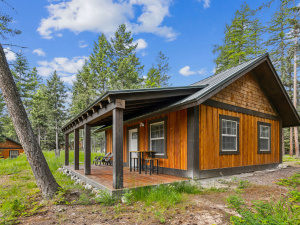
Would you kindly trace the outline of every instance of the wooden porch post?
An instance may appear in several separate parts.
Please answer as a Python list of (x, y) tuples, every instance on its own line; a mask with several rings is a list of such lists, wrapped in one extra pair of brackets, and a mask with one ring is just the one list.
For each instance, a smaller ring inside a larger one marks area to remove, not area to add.
[(79, 129), (75, 129), (74, 132), (74, 170), (79, 170)]
[(187, 111), (187, 127), (188, 125), (187, 132), (188, 137), (187, 152), (188, 153), (187, 164), (189, 177), (193, 179), (198, 179), (199, 177), (199, 169), (200, 171), (199, 164), (199, 106), (194, 106), (196, 107), (188, 108)]
[(69, 134), (65, 134), (65, 165), (68, 166), (69, 164)]
[(113, 132), (112, 130), (113, 142), (112, 146), (113, 148), (113, 187), (114, 189), (118, 189), (123, 188), (123, 109), (121, 108), (116, 108), (114, 109), (113, 110)]
[(90, 175), (91, 173), (91, 128), (89, 124), (85, 124), (84, 127), (84, 148), (85, 146), (84, 153), (84, 174), (86, 175)]

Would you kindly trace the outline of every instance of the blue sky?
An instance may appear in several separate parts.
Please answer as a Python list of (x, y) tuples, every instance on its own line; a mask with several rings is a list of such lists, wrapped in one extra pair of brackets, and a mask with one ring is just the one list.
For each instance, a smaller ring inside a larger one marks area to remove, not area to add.
[[(72, 84), (77, 70), (81, 68), (85, 59), (89, 56), (93, 48), (93, 43), (102, 32), (108, 37), (112, 36), (119, 24), (124, 23), (132, 30), (134, 39), (139, 43), (137, 55), (145, 66), (144, 76), (154, 61), (157, 54), (160, 50), (168, 57), (171, 68), (170, 74), (172, 86), (180, 86), (189, 85), (206, 77), (212, 75), (214, 67), (213, 61), (215, 57), (212, 52), (213, 45), (222, 43), (224, 27), (233, 17), (235, 12), (244, 1), (238, 0), (117, 0), (70, 0), (66, 1), (56, 0), (34, 0), (28, 1), (16, 0), (8, 2), (16, 9), (14, 10), (2, 3), (2, 10), (12, 16), (14, 20), (13, 26), (21, 30), (22, 34), (2, 42), (27, 47), (24, 51), (31, 67), (36, 66), (40, 75), (46, 80), (55, 69), (68, 86)], [(269, 20), (272, 9), (259, 13), (258, 17), (263, 20)], [(251, 8), (257, 8), (265, 1), (259, 0), (247, 0)], [(6, 49), (8, 60), (14, 60), (14, 53)], [(18, 52), (19, 48), (9, 47), (12, 51)]]

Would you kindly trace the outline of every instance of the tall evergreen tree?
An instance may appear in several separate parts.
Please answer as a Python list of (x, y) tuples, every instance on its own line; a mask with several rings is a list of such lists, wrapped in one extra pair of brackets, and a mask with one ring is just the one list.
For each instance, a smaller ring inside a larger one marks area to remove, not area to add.
[(110, 82), (112, 74), (110, 66), (111, 66), (112, 62), (112, 47), (111, 45), (106, 38), (104, 34), (101, 34), (98, 39), (98, 42), (94, 42), (94, 44), (93, 53), (90, 55), (89, 60), (90, 60), (89, 67), (91, 71), (92, 75), (96, 80), (96, 95), (99, 96), (103, 94), (106, 91), (110, 89)]
[(42, 135), (42, 133), (45, 133), (47, 128), (48, 120), (49, 115), (47, 90), (45, 85), (41, 85), (33, 97), (32, 102), (32, 109), (30, 114), (30, 118), (32, 122), (32, 126), (37, 136), (39, 145), (43, 147), (41, 143)]
[(112, 66), (112, 70), (113, 74), (111, 82), (112, 89), (130, 89), (137, 88), (141, 87), (142, 81), (143, 80), (140, 76), (143, 70), (143, 67), (140, 62), (138, 57), (136, 56), (136, 52), (137, 44), (133, 45), (133, 39), (130, 31), (126, 31), (126, 27), (125, 24), (121, 24), (115, 33), (115, 37), (111, 39), (113, 47), (113, 52), (114, 56)]
[(213, 52), (218, 55), (215, 60), (217, 73), (224, 70), (237, 65), (264, 52), (265, 52), (260, 42), (263, 29), (258, 19), (253, 19), (253, 13), (248, 5), (244, 3), (239, 10), (236, 11), (235, 16), (230, 25), (226, 25), (224, 41), (222, 45), (215, 45)]
[(71, 113), (73, 116), (80, 112), (84, 109), (95, 100), (95, 98), (100, 95), (98, 94), (97, 93), (97, 88), (98, 84), (97, 81), (98, 80), (95, 73), (91, 73), (90, 69), (88, 65), (88, 62), (86, 61), (81, 71), (80, 71), (76, 74), (76, 78), (73, 84), (72, 89), (72, 98)]
[(151, 68), (150, 68), (144, 81), (144, 87), (149, 88), (160, 87), (164, 87), (169, 86), (169, 83), (168, 82), (170, 78), (170, 74), (169, 76), (168, 73), (170, 70), (169, 61), (168, 63), (169, 58), (164, 54), (160, 51), (157, 56), (156, 58), (156, 62), (155, 66), (154, 63)]
[(60, 127), (61, 129), (62, 124), (66, 117), (65, 104), (65, 100), (67, 96), (66, 93), (66, 88), (63, 82), (58, 76), (55, 70), (53, 74), (47, 81), (47, 89), (46, 91), (48, 99), (47, 98), (48, 106), (48, 126), (49, 124), (48, 141), (49, 147), (55, 147), (56, 153), (59, 153), (59, 143), (63, 138), (63, 136)]

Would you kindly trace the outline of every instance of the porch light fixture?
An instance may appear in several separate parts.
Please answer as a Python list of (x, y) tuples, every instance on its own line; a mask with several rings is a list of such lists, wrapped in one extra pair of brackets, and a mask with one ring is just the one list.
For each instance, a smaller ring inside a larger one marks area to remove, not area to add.
[(142, 121), (140, 124), (140, 127), (144, 127), (144, 123)]

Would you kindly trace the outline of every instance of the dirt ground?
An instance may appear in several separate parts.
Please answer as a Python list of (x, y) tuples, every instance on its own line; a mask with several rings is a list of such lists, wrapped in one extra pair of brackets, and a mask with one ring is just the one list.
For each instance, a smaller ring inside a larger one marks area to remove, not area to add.
[(46, 206), (38, 213), (33, 216), (19, 219), (20, 224), (34, 224), (38, 225), (49, 224), (80, 224), (84, 225), (113, 224), (157, 224), (161, 223), (168, 224), (226, 224), (230, 224), (230, 216), (238, 214), (227, 207), (226, 198), (235, 193), (234, 189), (236, 188), (240, 180), (248, 180), (247, 185), (244, 189), (243, 197), (250, 206), (252, 200), (269, 200), (276, 201), (281, 197), (286, 196), (287, 188), (277, 185), (276, 182), (280, 179), (287, 178), (300, 171), (300, 165), (289, 163), (291, 166), (284, 168), (225, 177), (208, 179), (198, 181), (195, 183), (209, 189), (200, 195), (186, 195), (185, 199), (182, 203), (174, 205), (174, 207), (162, 210), (156, 205), (152, 205), (148, 206), (143, 203), (139, 202), (129, 205), (118, 203), (113, 206), (91, 205), (54, 205)]

